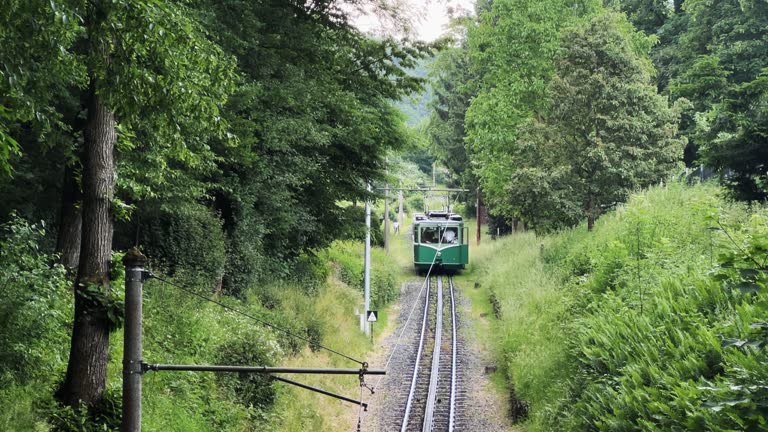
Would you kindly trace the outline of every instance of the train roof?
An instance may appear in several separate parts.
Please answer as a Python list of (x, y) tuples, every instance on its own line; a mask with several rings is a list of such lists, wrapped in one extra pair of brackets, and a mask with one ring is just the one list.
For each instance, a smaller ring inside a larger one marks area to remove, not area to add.
[(458, 214), (443, 212), (439, 212), (437, 215), (431, 212), (427, 215), (421, 214), (414, 214), (414, 224), (444, 224), (448, 223), (457, 225), (463, 222), (463, 218)]
[(429, 220), (445, 220), (458, 221), (462, 221), (462, 216), (445, 210), (437, 210), (435, 211), (430, 211), (426, 214)]

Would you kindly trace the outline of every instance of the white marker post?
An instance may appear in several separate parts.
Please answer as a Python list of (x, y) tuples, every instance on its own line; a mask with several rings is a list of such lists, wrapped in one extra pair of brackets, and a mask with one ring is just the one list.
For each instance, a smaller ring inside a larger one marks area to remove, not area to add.
[(373, 323), (377, 321), (377, 318), (378, 312), (374, 310), (368, 310), (366, 313), (366, 322), (370, 324), (370, 328), (371, 340), (373, 343)]

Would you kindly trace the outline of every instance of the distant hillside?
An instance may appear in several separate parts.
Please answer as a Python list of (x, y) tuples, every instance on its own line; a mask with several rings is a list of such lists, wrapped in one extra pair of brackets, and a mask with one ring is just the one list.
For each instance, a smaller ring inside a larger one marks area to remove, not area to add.
[[(406, 122), (409, 127), (414, 127), (418, 125), (428, 117), (430, 110), (429, 105), (433, 98), (434, 94), (431, 85), (427, 83), (423, 92), (419, 93), (414, 93), (404, 98), (395, 104), (398, 109), (406, 115)], [(426, 78), (429, 72), (429, 68), (436, 58), (432, 57), (421, 61), (417, 67), (409, 71), (412, 75), (423, 78)]]

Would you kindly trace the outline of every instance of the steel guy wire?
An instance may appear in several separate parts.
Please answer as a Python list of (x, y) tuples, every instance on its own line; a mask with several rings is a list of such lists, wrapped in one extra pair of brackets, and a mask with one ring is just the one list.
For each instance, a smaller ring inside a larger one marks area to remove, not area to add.
[(229, 306), (225, 304), (173, 283), (150, 272), (150, 277), (154, 278), (170, 286), (199, 298), (217, 305), (225, 309), (250, 319), (263, 325), (292, 337), (302, 340), (318, 347), (319, 348), (357, 363), (367, 368), (366, 362), (361, 361), (311, 340), (307, 337), (303, 336), (259, 318)]
[(363, 389), (364, 385), (361, 383), (360, 388), (360, 404), (358, 414), (357, 432), (361, 432), (362, 428), (363, 414), (363, 396), (364, 394)]

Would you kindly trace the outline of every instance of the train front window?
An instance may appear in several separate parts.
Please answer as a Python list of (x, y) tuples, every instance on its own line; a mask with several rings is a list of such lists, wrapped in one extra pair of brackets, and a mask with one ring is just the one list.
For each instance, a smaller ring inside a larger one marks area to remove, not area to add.
[(437, 243), (439, 238), (438, 235), (437, 228), (433, 227), (424, 227), (421, 232), (421, 243)]
[(438, 243), (443, 244), (455, 244), (459, 242), (459, 234), (458, 227), (423, 227), (421, 231), (421, 238), (420, 242), (426, 244), (434, 244)]
[(454, 227), (448, 227), (450, 228), (445, 228), (442, 235), (442, 242), (445, 243), (457, 243), (458, 241), (458, 229)]

